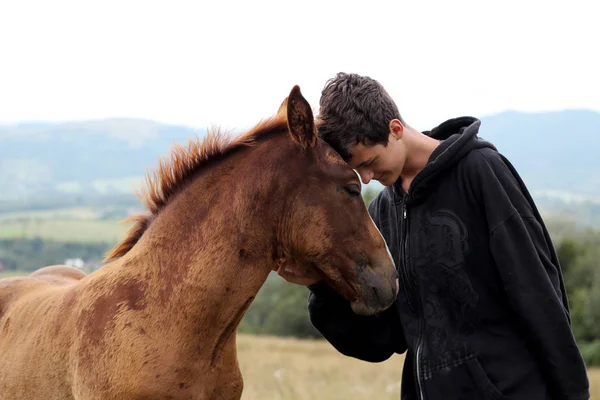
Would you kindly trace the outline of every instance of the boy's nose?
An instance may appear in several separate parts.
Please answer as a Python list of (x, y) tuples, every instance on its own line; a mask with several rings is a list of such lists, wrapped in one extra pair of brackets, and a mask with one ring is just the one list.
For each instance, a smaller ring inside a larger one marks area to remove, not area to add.
[(374, 175), (374, 173), (370, 171), (359, 170), (359, 174), (363, 183), (364, 184), (368, 184), (373, 177)]

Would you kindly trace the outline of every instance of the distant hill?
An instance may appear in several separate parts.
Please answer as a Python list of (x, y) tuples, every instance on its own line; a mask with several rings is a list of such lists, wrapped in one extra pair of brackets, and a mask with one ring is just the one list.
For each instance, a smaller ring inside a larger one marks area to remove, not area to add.
[[(147, 167), (155, 167), (158, 157), (168, 153), (173, 143), (185, 144), (190, 137), (205, 135), (205, 130), (182, 126), (165, 125), (146, 120), (129, 119), (100, 120), (50, 124), (42, 123), (27, 123), (10, 126), (0, 126), (0, 203), (15, 202), (25, 205), (36, 202), (61, 201), (106, 196), (130, 199), (134, 187), (139, 183)], [(586, 200), (600, 201), (600, 167), (595, 158), (600, 151), (600, 113), (586, 110), (568, 110), (557, 112), (535, 113), (508, 112), (482, 117), (481, 137), (490, 141), (513, 162), (539, 201), (557, 202)]]
[(600, 164), (597, 159), (600, 149), (600, 113), (586, 110), (569, 110), (558, 112), (534, 113), (506, 112), (482, 118), (480, 136), (494, 143), (500, 152), (506, 155), (516, 167), (529, 187), (540, 197), (544, 194), (551, 197), (562, 197), (566, 199), (579, 199), (583, 198), (600, 199)]
[(205, 131), (183, 126), (164, 125), (152, 121), (132, 119), (110, 119), (52, 124), (23, 124), (12, 126), (0, 126), (0, 201), (19, 200), (26, 202), (40, 198), (105, 195), (129, 194), (143, 176), (146, 168), (155, 166), (159, 156), (167, 154), (174, 143), (185, 144), (189, 138), (204, 135)]

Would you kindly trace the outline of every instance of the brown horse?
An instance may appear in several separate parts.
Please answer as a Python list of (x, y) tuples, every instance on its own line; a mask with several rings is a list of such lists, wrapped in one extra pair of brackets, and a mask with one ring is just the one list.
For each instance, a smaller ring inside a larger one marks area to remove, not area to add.
[(283, 259), (314, 270), (336, 291), (350, 301), (355, 313), (374, 314), (392, 305), (397, 293), (397, 274), (384, 240), (368, 215), (360, 194), (360, 182), (355, 172), (323, 141), (317, 137), (311, 109), (296, 85), (282, 105), (283, 110), (236, 139), (228, 140), (217, 132), (210, 132), (202, 142), (193, 139), (187, 148), (176, 146), (169, 161), (162, 160), (157, 171), (150, 175), (143, 198), (150, 212), (137, 218), (127, 237), (110, 252), (105, 266), (87, 276), (74, 268), (59, 265), (43, 268), (26, 277), (0, 279), (0, 397), (4, 399), (89, 399), (240, 399), (243, 385), (236, 354), (236, 331), (238, 324), (272, 269)]

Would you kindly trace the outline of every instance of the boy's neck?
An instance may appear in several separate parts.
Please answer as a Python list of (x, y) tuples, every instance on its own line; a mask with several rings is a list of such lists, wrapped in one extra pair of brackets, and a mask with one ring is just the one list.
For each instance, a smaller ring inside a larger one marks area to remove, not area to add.
[(412, 129), (410, 129), (410, 138), (407, 144), (407, 155), (404, 167), (400, 177), (402, 190), (407, 193), (411, 183), (414, 179), (426, 166), (433, 152), (439, 145), (440, 141), (432, 138), (422, 133)]

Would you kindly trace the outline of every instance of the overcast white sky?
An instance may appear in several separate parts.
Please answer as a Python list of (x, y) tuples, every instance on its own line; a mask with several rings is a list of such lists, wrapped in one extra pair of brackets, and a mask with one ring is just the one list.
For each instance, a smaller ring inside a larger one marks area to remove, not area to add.
[(22, 121), (56, 121), (114, 117), (137, 117), (204, 128), (214, 124), (239, 130), (273, 113), (294, 84), (298, 84), (316, 110), (322, 85), (338, 71), (355, 72), (372, 76), (383, 84), (397, 101), (404, 118), (418, 129), (427, 129), (445, 119), (465, 114), (479, 116), (506, 110), (552, 110), (568, 108), (600, 109), (600, 28), (596, 1), (470, 1), (466, 0), (436, 1), (332, 1), (328, 0), (264, 1), (131, 1), (1, 0), (0, 5), (0, 124)]

